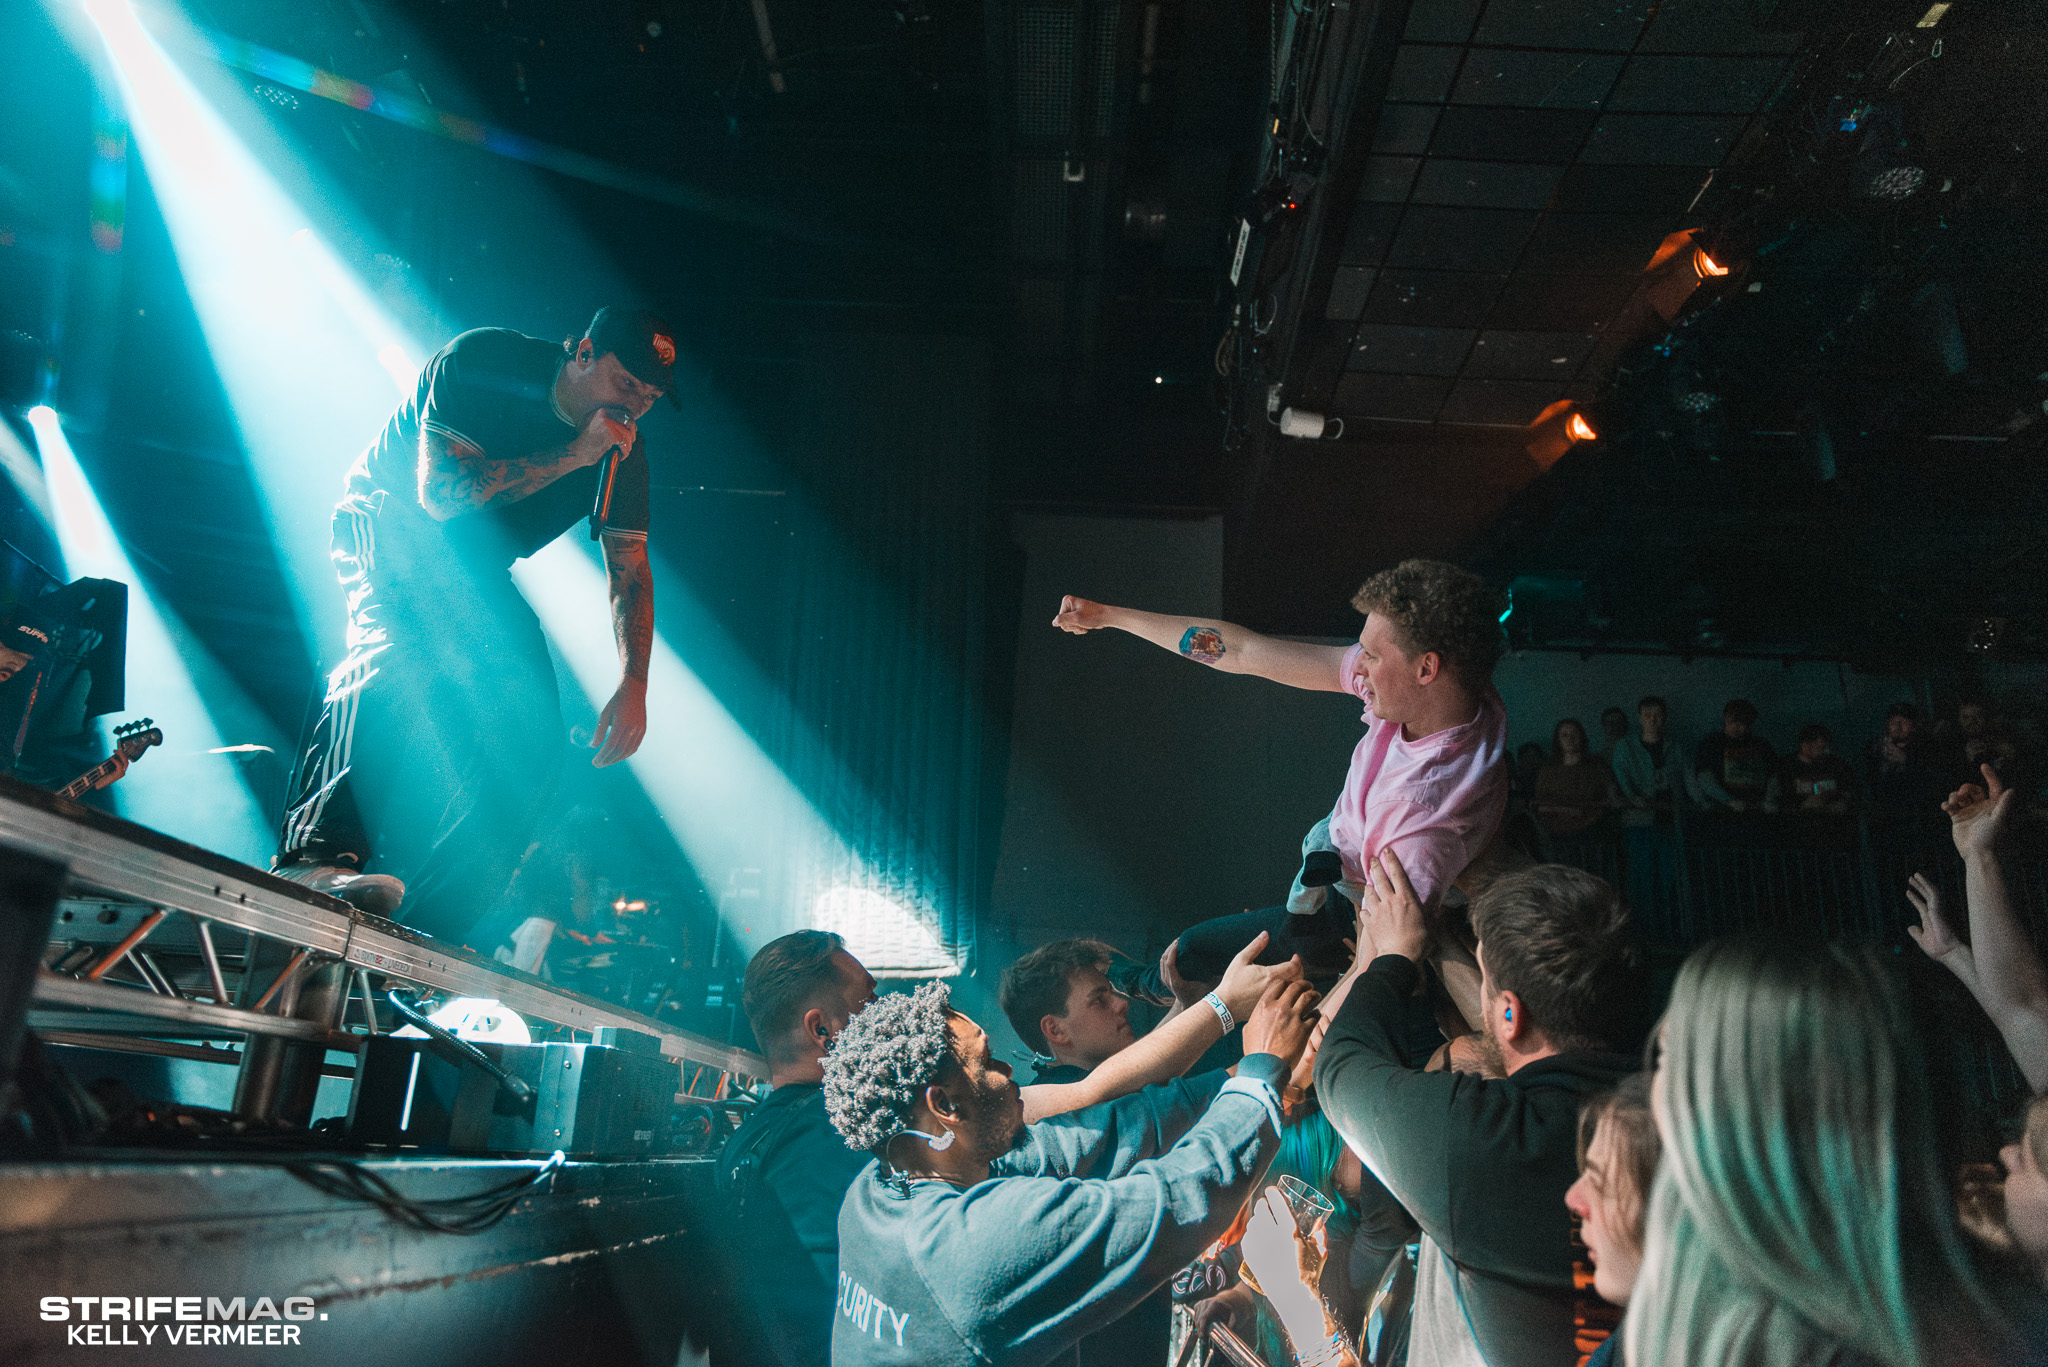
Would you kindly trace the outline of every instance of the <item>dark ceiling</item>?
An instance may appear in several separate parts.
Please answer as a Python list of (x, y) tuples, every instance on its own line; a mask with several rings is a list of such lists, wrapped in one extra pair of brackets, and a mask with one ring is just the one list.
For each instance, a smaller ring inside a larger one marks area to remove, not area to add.
[[(1348, 632), (1350, 588), (1373, 568), (1410, 553), (1466, 558), (1518, 593), (1510, 627), (1526, 645), (1815, 655), (1875, 664), (1954, 646), (1984, 617), (2004, 618), (2003, 649), (2046, 650), (2034, 445), (2041, 402), (2043, 45), (2036, 8), (1961, 0), (1928, 29), (1917, 5), (1719, 0), (1037, 0), (445, 0), (189, 0), (199, 25), (604, 164), (613, 185), (546, 173), (310, 95), (268, 96), (277, 121), (359, 209), (382, 270), (429, 291), (450, 324), (572, 328), (592, 297), (627, 288), (688, 321), (713, 384), (773, 442), (796, 357), (816, 334), (895, 332), (984, 338), (994, 357), (990, 492), (995, 505), (1226, 517), (1226, 609), (1268, 630)], [(7, 99), (0, 329), (47, 347), (77, 290), (54, 227), (82, 214), (92, 104), (86, 72), (32, 7), (12, 7), (7, 47), (40, 60)], [(242, 458), (141, 175), (132, 176), (121, 394), (95, 402), (75, 367), (66, 403), (202, 491)], [(202, 587), (246, 564), (253, 515), (246, 483), (179, 511), (220, 536), (138, 541), (140, 558)], [(1684, 227), (1732, 265), (1670, 320), (1644, 321), (1644, 266), (1662, 238)], [(1520, 426), (1561, 396), (1586, 403), (1602, 433), (1544, 475), (1524, 451)], [(191, 611), (211, 641), (296, 633), (278, 611), (200, 592)], [(1344, 419), (1340, 440), (1281, 437), (1268, 401)], [(1912, 165), (1922, 176), (1902, 199), (1862, 193), (1867, 174)], [(737, 458), (702, 481), (740, 486), (763, 476)], [(265, 94), (263, 77), (216, 63), (210, 76)], [(563, 255), (565, 220), (590, 247)]]

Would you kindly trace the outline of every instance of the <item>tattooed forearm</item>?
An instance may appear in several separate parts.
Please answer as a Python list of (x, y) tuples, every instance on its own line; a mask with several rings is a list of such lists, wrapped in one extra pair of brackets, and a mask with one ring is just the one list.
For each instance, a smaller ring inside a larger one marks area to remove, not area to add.
[(604, 543), (613, 625), (625, 676), (646, 682), (653, 635), (653, 601), (650, 564), (643, 542), (607, 536)]
[(566, 447), (503, 460), (487, 459), (480, 449), (435, 431), (422, 435), (418, 477), (418, 498), (423, 509), (437, 521), (445, 521), (482, 507), (515, 503), (583, 465)]
[(1202, 663), (1213, 665), (1221, 661), (1227, 652), (1222, 634), (1213, 628), (1201, 626), (1190, 626), (1183, 635), (1178, 646), (1179, 654)]

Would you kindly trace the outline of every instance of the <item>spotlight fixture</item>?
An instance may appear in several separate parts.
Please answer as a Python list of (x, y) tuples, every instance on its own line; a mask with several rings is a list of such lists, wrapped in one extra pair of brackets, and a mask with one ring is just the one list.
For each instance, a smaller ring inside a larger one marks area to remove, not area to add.
[(1703, 281), (1729, 276), (1731, 267), (1718, 261), (1696, 241), (1697, 229), (1689, 229), (1670, 234), (1663, 241), (1645, 268), (1645, 272), (1650, 278), (1646, 295), (1648, 302), (1666, 322), (1673, 321), (1693, 292)]
[(1578, 443), (1598, 440), (1598, 432), (1585, 413), (1579, 410), (1571, 400), (1560, 400), (1544, 408), (1526, 430), (1525, 448), (1541, 470), (1547, 471), (1568, 451)]

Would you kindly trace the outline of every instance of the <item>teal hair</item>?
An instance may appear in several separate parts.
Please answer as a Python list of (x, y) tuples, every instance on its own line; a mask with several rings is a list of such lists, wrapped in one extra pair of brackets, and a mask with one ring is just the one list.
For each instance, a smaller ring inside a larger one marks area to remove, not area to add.
[[(1326, 1246), (1334, 1249), (1354, 1233), (1361, 1211), (1334, 1186), (1334, 1172), (1346, 1149), (1342, 1139), (1320, 1108), (1286, 1126), (1275, 1158), (1258, 1190), (1261, 1195), (1285, 1176), (1293, 1176), (1318, 1190), (1336, 1207), (1326, 1222)], [(1263, 1298), (1258, 1301), (1257, 1350), (1268, 1363), (1290, 1361), (1286, 1336)]]

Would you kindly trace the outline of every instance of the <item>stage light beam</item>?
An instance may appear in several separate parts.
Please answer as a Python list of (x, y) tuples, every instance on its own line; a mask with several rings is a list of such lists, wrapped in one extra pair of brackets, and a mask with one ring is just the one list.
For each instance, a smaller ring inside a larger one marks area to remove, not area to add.
[(123, 550), (72, 449), (56, 411), (40, 405), (28, 413), (50, 497), (52, 520), (68, 575), (116, 580), (128, 585), (127, 694), (164, 729), (168, 750), (186, 753), (189, 763), (139, 762), (112, 791), (116, 809), (134, 821), (233, 858), (259, 861), (267, 851), (271, 837), (254, 798), (231, 759), (189, 754), (226, 744), (195, 678), (195, 668), (206, 680), (208, 697), (232, 696), (224, 673), (172, 612), (158, 605)]
[(341, 475), (400, 398), (412, 394), (424, 350), (336, 254), (302, 202), (334, 216), (337, 199), (317, 184), (300, 185), (290, 195), (265, 165), (304, 168), (306, 163), (276, 142), (253, 106), (240, 124), (264, 142), (261, 159), (168, 56), (125, 0), (90, 0), (85, 7), (111, 60), (127, 113), (130, 143), (147, 173), (239, 430), (301, 616), (317, 641), (333, 636), (335, 585), (328, 551), (330, 522)]
[[(791, 903), (808, 907), (811, 925), (845, 934), (850, 952), (883, 977), (950, 977), (961, 969), (901, 889), (886, 886), (727, 710), (658, 632), (650, 661), (647, 740), (628, 764), (699, 874), (709, 880), (730, 867), (782, 868)], [(587, 545), (563, 537), (513, 567), (514, 579), (561, 652), (584, 695), (594, 701), (609, 698), (619, 682), (619, 660), (607, 612), (607, 578)], [(678, 602), (680, 586), (666, 582), (656, 588), (666, 614), (704, 618)]]

